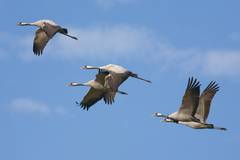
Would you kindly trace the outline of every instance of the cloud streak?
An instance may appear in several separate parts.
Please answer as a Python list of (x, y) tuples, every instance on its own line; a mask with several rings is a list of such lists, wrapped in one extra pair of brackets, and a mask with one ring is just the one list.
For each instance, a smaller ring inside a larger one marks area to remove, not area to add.
[[(236, 76), (240, 75), (240, 50), (236, 49), (235, 50), (221, 49), (209, 49), (203, 50), (199, 48), (177, 48), (172, 44), (161, 39), (161, 37), (156, 37), (154, 31), (146, 28), (134, 27), (127, 25), (116, 25), (112, 26), (98, 26), (85, 28), (69, 29), (73, 35), (77, 35), (79, 37), (79, 41), (74, 41), (71, 39), (61, 35), (54, 37), (47, 46), (44, 51), (44, 56), (48, 58), (59, 59), (71, 61), (75, 61), (82, 60), (90, 62), (126, 61), (130, 62), (135, 61), (143, 63), (148, 63), (156, 66), (163, 71), (169, 71), (174, 70), (186, 72), (193, 71), (207, 75), (222, 76)], [(23, 39), (15, 35), (15, 50), (10, 47), (14, 46), (11, 41), (5, 46), (9, 46), (10, 50), (17, 52), (17, 56), (26, 61), (31, 61), (38, 58), (32, 54), (32, 36), (27, 35)], [(13, 38), (4, 38), (8, 40)]]
[(232, 76), (236, 75), (240, 75), (240, 51), (211, 51), (207, 53), (205, 59), (206, 61), (203, 69), (207, 74), (216, 75)]
[(10, 107), (11, 105), (11, 109), (15, 112), (26, 113), (37, 113), (46, 114), (50, 114), (51, 110), (50, 110), (49, 106), (41, 102), (32, 100), (33, 99), (25, 98), (18, 98), (12, 101)]
[(32, 98), (16, 98), (11, 102), (10, 107), (11, 111), (18, 113), (33, 114), (39, 114), (48, 115), (52, 114), (61, 115), (67, 115), (67, 114), (66, 110), (62, 107), (51, 107), (48, 105), (46, 103), (31, 99)]
[[(60, 37), (54, 41), (51, 50), (58, 50), (58, 57), (65, 59), (96, 59), (100, 60), (105, 59), (122, 59), (122, 58), (126, 59), (130, 56), (135, 56), (139, 55), (143, 56), (143, 54), (151, 50), (154, 50), (155, 45), (151, 39), (151, 35), (147, 30), (141, 29), (136, 29), (131, 27), (125, 26), (113, 26), (109, 27), (99, 27), (83, 29), (75, 29), (75, 35), (79, 35), (80, 39), (79, 41), (74, 41), (68, 40), (64, 37)], [(57, 55), (52, 52), (53, 57)]]

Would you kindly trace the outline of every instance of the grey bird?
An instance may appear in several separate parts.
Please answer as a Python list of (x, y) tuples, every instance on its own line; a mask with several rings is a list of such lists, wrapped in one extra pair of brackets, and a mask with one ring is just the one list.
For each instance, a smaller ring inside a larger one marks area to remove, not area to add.
[(90, 110), (88, 109), (103, 98), (106, 104), (111, 104), (115, 101), (114, 100), (116, 93), (124, 94), (127, 95), (127, 93), (125, 92), (113, 89), (111, 85), (111, 77), (110, 77), (108, 72), (102, 72), (104, 71), (100, 72), (96, 75), (96, 79), (95, 80), (91, 80), (85, 83), (81, 83), (73, 82), (69, 83), (68, 86), (89, 86), (90, 88), (88, 92), (80, 103), (76, 102), (78, 104), (85, 110)]
[(173, 113), (169, 115), (165, 115), (158, 112), (154, 114), (155, 116), (164, 118), (164, 122), (173, 122), (178, 123), (179, 121), (186, 122), (199, 122), (201, 121), (194, 116), (194, 115), (197, 109), (199, 103), (200, 85), (199, 81), (196, 79), (192, 77), (188, 79), (187, 89), (186, 87), (185, 93), (182, 99), (182, 103), (178, 111)]
[(218, 85), (215, 81), (211, 81), (210, 83), (202, 93), (200, 97), (199, 104), (197, 110), (194, 116), (200, 120), (200, 122), (182, 122), (180, 121), (179, 123), (195, 129), (212, 129), (223, 130), (227, 130), (227, 129), (222, 127), (218, 127), (213, 124), (210, 124), (206, 122), (207, 119), (209, 114), (212, 100), (215, 95), (219, 90), (219, 86)]
[(68, 30), (65, 28), (63, 28), (54, 22), (50, 20), (40, 20), (35, 22), (29, 23), (21, 22), (17, 23), (17, 25), (22, 26), (36, 26), (40, 28), (35, 32), (35, 36), (33, 44), (33, 50), (34, 54), (38, 56), (42, 55), (43, 51), (43, 50), (48, 42), (56, 33), (60, 33), (76, 40), (78, 40), (78, 38), (70, 35), (68, 34)]
[(151, 83), (151, 81), (145, 79), (140, 77), (135, 73), (134, 73), (123, 67), (115, 64), (110, 64), (103, 66), (99, 67), (91, 66), (85, 65), (87, 66), (82, 66), (81, 69), (96, 69), (100, 71), (107, 72), (109, 73), (108, 78), (108, 85), (115, 91), (117, 91), (119, 87), (122, 83), (128, 79), (128, 77), (131, 77), (142, 80), (146, 82)]

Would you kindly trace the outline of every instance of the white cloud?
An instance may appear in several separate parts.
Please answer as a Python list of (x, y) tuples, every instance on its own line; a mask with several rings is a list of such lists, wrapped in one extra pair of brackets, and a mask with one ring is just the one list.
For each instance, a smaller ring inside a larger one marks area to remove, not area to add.
[(134, 61), (138, 61), (150, 63), (155, 64), (161, 64), (159, 69), (168, 70), (174, 68), (180, 68), (180, 67), (184, 70), (192, 70), (196, 68), (196, 64), (199, 60), (199, 50), (191, 49), (179, 49), (155, 36), (153, 31), (145, 28), (135, 28), (130, 26), (122, 25), (116, 26), (95, 27), (84, 29), (70, 29), (74, 32), (72, 34), (79, 36), (79, 41), (74, 41), (63, 36), (59, 36), (52, 42), (51, 47), (48, 48), (48, 55), (54, 58), (67, 60), (71, 60), (76, 61), (76, 60), (95, 61), (122, 61), (122, 60), (131, 62)]
[(0, 38), (1, 36), (0, 43), (0, 60), (5, 60), (10, 57), (11, 59), (12, 55), (14, 55), (25, 61), (31, 61), (34, 59), (36, 59), (36, 56), (32, 56), (33, 54), (32, 50), (33, 40), (34, 33), (31, 35), (20, 35), (9, 33), (0, 32)]
[(54, 110), (55, 113), (59, 115), (67, 115), (67, 110), (66, 112), (65, 108), (61, 107), (56, 107)]
[(14, 100), (13, 100), (10, 106), (11, 106), (11, 109), (16, 112), (27, 113), (35, 113), (50, 114), (51, 110), (50, 110), (49, 106), (41, 102), (37, 101), (27, 98), (18, 98)]
[(97, 4), (105, 9), (107, 9), (113, 7), (117, 5), (124, 4), (128, 4), (136, 0), (96, 0), (96, 2)]
[(2, 60), (6, 60), (9, 56), (9, 51), (12, 51), (14, 49), (14, 45), (13, 41), (17, 39), (16, 38), (14, 35), (2, 32), (0, 32), (0, 38), (1, 36), (0, 41), (0, 61)]
[[(75, 30), (75, 35), (79, 35), (79, 41), (66, 40), (66, 37), (59, 37), (52, 43), (54, 43), (50, 49), (52, 50), (52, 55), (56, 57), (61, 57), (65, 59), (96, 59), (100, 60), (105, 59), (128, 58), (132, 56), (142, 55), (151, 50), (154, 50), (155, 45), (153, 40), (151, 40), (151, 34), (147, 30), (141, 29), (136, 29), (131, 27), (125, 26), (115, 26), (111, 27), (101, 27), (86, 29), (79, 29)], [(58, 53), (54, 53), (53, 50), (58, 51)]]
[[(177, 48), (172, 44), (161, 39), (161, 37), (157, 37), (154, 31), (146, 28), (134, 27), (127, 25), (116, 25), (112, 26), (98, 26), (74, 29), (75, 28), (69, 28), (70, 33), (79, 37), (78, 41), (73, 40), (59, 34), (51, 40), (44, 50), (44, 54), (41, 58), (46, 58), (61, 59), (65, 61), (76, 61), (83, 60), (89, 62), (118, 62), (125, 61), (129, 62), (136, 61), (142, 63), (146, 63), (154, 65), (160, 69), (158, 70), (170, 71), (175, 70), (185, 72), (194, 72), (217, 76), (225, 76), (229, 75), (233, 76), (240, 75), (239, 69), (240, 67), (239, 58), (240, 50), (236, 49), (235, 50), (211, 49), (203, 50), (200, 48)], [(18, 57), (25, 61), (31, 61), (35, 59), (39, 59), (40, 57), (34, 56), (32, 52), (32, 41), (33, 37), (28, 35), (24, 37), (21, 37), (14, 35), (13, 38), (4, 38), (11, 40), (15, 37), (16, 41), (14, 46), (12, 41), (9, 41), (9, 49), (16, 52)]]
[(240, 75), (240, 51), (211, 51), (206, 54), (206, 61), (204, 64), (203, 68), (205, 73), (213, 75), (231, 76)]
[(31, 99), (32, 98), (17, 98), (12, 101), (10, 105), (11, 111), (19, 113), (26, 113), (30, 114), (35, 113), (47, 115), (53, 114), (58, 115), (67, 115), (67, 112), (64, 107), (61, 107), (57, 106), (51, 107), (48, 105), (46, 103)]
[(20, 49), (17, 53), (16, 53), (19, 58), (23, 60), (28, 62), (38, 59), (39, 57), (34, 55), (33, 50), (32, 52), (33, 44), (34, 35), (25, 35), (24, 37), (20, 38), (16, 41), (17, 46), (22, 49)]

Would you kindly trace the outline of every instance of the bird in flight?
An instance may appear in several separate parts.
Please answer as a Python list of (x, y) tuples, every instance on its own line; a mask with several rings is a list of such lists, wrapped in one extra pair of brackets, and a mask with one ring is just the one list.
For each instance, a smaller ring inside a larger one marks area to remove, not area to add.
[(138, 79), (143, 80), (149, 83), (152, 83), (148, 80), (144, 79), (140, 77), (135, 73), (129, 71), (123, 67), (118, 65), (109, 64), (109, 65), (99, 67), (89, 66), (82, 66), (81, 69), (97, 69), (98, 73), (95, 80), (92, 80), (86, 83), (82, 83), (72, 82), (67, 85), (70, 86), (89, 86), (91, 87), (89, 91), (80, 104), (80, 105), (83, 109), (87, 109), (87, 110), (98, 101), (102, 99), (103, 98), (106, 104), (113, 104), (116, 93), (124, 94), (128, 94), (125, 92), (119, 91), (119, 86), (129, 77), (133, 77)]
[(187, 88), (183, 97), (182, 104), (177, 112), (174, 112), (174, 113), (167, 116), (157, 112), (154, 115), (157, 117), (162, 117), (164, 118), (163, 122), (172, 122), (185, 125), (192, 128), (197, 129), (211, 129), (226, 130), (228, 129), (222, 127), (218, 127), (212, 124), (207, 123), (206, 121), (209, 113), (212, 100), (217, 91), (219, 91), (219, 87), (217, 83), (215, 81), (211, 81), (210, 83), (202, 93), (200, 96), (200, 85), (198, 81), (192, 77), (193, 78), (189, 78)]
[(66, 28), (62, 28), (62, 27), (51, 20), (40, 20), (35, 22), (29, 23), (21, 22), (17, 23), (17, 25), (22, 26), (36, 26), (40, 28), (35, 32), (35, 37), (33, 43), (33, 50), (34, 54), (38, 56), (42, 55), (43, 51), (43, 50), (48, 42), (56, 33), (60, 33), (73, 39), (78, 40), (78, 38), (68, 34), (68, 30)]
[(115, 101), (114, 100), (116, 93), (124, 94), (127, 95), (127, 93), (122, 91), (112, 89), (110, 81), (111, 81), (111, 79), (109, 73), (105, 72), (99, 72), (96, 76), (95, 80), (91, 80), (85, 83), (72, 82), (67, 85), (70, 86), (89, 86), (90, 88), (88, 92), (80, 103), (76, 102), (78, 104), (84, 109), (89, 110), (90, 107), (102, 99), (104, 99), (104, 102), (107, 104), (111, 104)]

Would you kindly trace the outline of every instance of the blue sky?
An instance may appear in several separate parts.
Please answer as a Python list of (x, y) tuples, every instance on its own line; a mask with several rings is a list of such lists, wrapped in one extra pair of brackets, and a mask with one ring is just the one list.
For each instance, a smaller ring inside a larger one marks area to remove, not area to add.
[[(0, 7), (2, 22), (0, 26), (0, 71), (1, 75), (0, 92), (0, 124), (1, 128), (0, 137), (0, 159), (48, 160), (53, 159), (64, 160), (69, 159), (108, 160), (137, 159), (141, 160), (152, 159), (215, 159), (221, 160), (230, 159), (238, 159), (239, 155), (239, 135), (240, 131), (237, 118), (240, 111), (238, 99), (240, 87), (240, 23), (238, 19), (240, 2), (232, 0), (193, 1), (187, 0), (120, 0), (62, 1), (48, 0), (37, 1), (23, 0), (19, 1), (3, 0)], [(194, 76), (200, 80), (203, 90), (211, 80), (216, 80), (221, 87), (214, 99), (208, 121), (217, 125), (229, 128), (227, 132), (212, 130), (194, 130), (180, 125), (160, 123), (159, 119), (152, 117), (153, 112), (171, 113), (177, 110), (186, 86), (187, 80), (189, 76)], [(152, 81), (152, 85), (130, 78), (119, 88), (130, 95), (117, 95), (115, 103), (111, 106), (105, 105), (102, 101), (98, 103), (87, 112), (80, 109), (74, 102), (82, 99), (88, 88), (79, 87), (71, 88), (65, 86), (66, 82), (75, 81), (84, 82), (94, 78), (96, 71), (82, 71), (79, 67), (83, 65), (105, 65), (110, 63), (119, 64)], [(45, 48), (43, 56), (37, 57), (32, 53), (32, 41), (36, 27), (19, 27), (15, 24), (20, 21), (32, 22), (40, 19), (51, 19), (69, 29), (69, 33), (79, 37), (79, 42), (61, 35), (56, 35)]]

